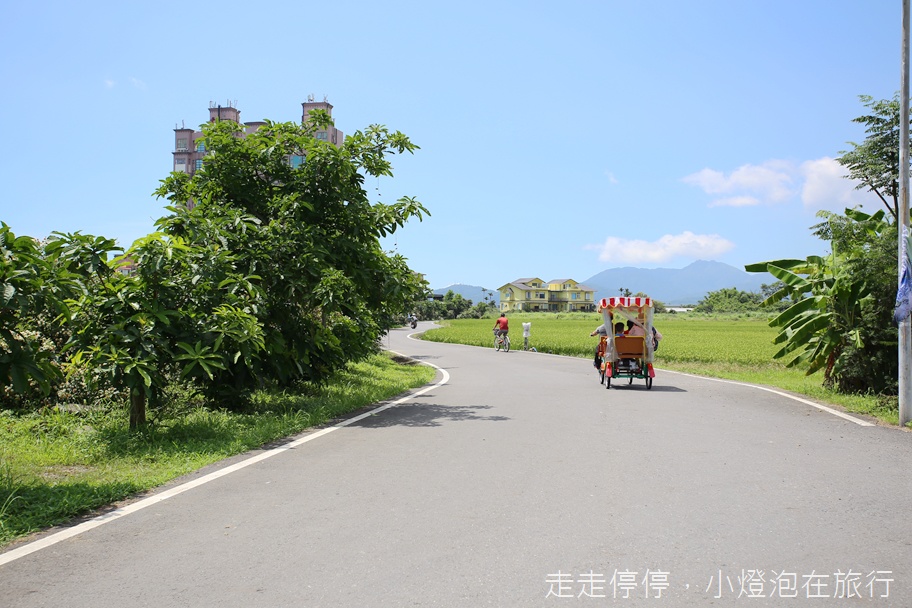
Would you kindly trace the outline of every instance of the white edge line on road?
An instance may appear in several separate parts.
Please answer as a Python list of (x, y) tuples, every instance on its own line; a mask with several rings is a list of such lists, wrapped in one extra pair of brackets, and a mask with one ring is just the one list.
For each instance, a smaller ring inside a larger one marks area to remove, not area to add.
[(718, 382), (732, 384), (756, 389), (765, 391), (800, 402), (844, 419), (859, 425), (869, 427), (877, 425), (872, 423), (852, 416), (818, 403), (770, 388), (758, 385), (735, 381), (695, 375), (671, 370), (660, 370), (664, 372), (693, 377)]
[[(153, 495), (99, 516), (85, 522), (49, 535), (0, 555), (0, 567), (11, 562), (85, 532), (183, 493), (187, 491), (272, 457), (347, 426), (412, 399), (446, 384), (450, 379), (447, 371), (433, 364), (419, 361), (421, 364), (429, 366), (441, 372), (443, 378), (438, 382), (406, 395), (397, 400), (375, 408), (357, 416), (343, 420), (331, 426), (306, 435), (286, 444), (269, 449), (241, 461), (165, 491)], [(406, 356), (394, 351), (387, 351), (397, 355)]]

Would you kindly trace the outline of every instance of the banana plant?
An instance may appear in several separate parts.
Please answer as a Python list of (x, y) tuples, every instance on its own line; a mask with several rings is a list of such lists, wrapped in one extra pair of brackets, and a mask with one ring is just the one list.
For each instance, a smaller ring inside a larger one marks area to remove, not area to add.
[[(787, 298), (793, 303), (768, 323), (780, 330), (773, 342), (783, 346), (774, 354), (774, 358), (787, 360), (787, 367), (806, 366), (808, 375), (824, 369), (824, 383), (832, 383), (841, 371), (841, 356), (847, 345), (851, 344), (860, 349), (863, 345), (863, 337), (859, 329), (866, 299), (870, 297), (870, 289), (863, 275), (849, 272), (848, 261), (864, 253), (860, 251), (836, 251), (835, 243), (853, 242), (843, 236), (850, 230), (858, 235), (877, 234), (886, 226), (883, 211), (871, 214), (848, 208), (843, 216), (826, 212), (820, 214), (826, 221), (815, 227), (818, 235), (834, 243), (834, 252), (827, 257), (810, 256), (805, 259), (787, 259), (764, 262), (745, 266), (747, 272), (768, 272), (781, 282), (781, 288), (769, 296), (762, 304), (769, 305)], [(854, 239), (854, 242), (863, 243), (865, 239)]]

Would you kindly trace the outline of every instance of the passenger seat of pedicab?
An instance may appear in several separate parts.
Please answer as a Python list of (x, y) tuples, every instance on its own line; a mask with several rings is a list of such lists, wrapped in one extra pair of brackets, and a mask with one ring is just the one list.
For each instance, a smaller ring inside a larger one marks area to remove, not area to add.
[(619, 367), (623, 367), (629, 369), (636, 367), (642, 367), (642, 361), (645, 355), (645, 338), (642, 336), (625, 336), (616, 338), (616, 343), (617, 355), (619, 359)]

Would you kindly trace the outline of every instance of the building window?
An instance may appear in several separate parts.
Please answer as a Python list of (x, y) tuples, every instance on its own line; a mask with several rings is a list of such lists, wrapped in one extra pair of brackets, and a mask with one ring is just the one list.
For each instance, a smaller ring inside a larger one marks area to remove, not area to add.
[(315, 135), (316, 139), (318, 139), (326, 141), (328, 138), (327, 132), (323, 131), (318, 131)]
[(203, 141), (198, 141), (196, 148), (197, 153), (198, 152), (204, 152), (206, 151), (205, 144)]
[(289, 159), (290, 164), (293, 169), (296, 169), (302, 165), (304, 161), (304, 156), (300, 155), (292, 155)]
[(176, 150), (179, 151), (187, 151), (187, 138), (178, 138), (176, 144)]
[(202, 163), (203, 163), (202, 159), (197, 159), (195, 162), (195, 170), (198, 171), (202, 168)]

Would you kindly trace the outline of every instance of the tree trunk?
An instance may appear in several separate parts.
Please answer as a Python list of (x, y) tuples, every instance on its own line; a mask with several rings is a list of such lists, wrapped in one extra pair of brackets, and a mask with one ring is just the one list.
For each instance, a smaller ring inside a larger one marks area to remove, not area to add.
[(134, 387), (130, 389), (130, 415), (129, 428), (133, 430), (146, 425), (146, 398), (145, 391), (140, 387)]

